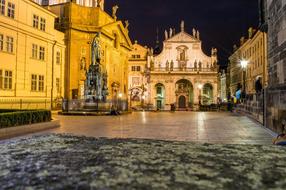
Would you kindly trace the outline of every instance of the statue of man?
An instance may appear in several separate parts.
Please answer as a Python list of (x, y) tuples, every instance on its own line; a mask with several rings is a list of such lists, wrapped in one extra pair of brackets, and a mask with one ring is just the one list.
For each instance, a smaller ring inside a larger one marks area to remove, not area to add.
[(185, 25), (184, 21), (181, 21), (181, 31), (184, 31), (185, 26), (183, 25)]
[(169, 39), (168, 38), (168, 33), (166, 29), (165, 31), (165, 40)]
[(169, 34), (170, 38), (172, 37), (173, 33), (173, 31), (171, 27), (170, 30)]
[(117, 19), (117, 18), (116, 14), (118, 9), (119, 9), (118, 5), (116, 5), (112, 7), (112, 16), (116, 21)]
[(197, 39), (200, 40), (200, 33), (197, 29)]
[(99, 35), (100, 37), (100, 33), (96, 33), (96, 37), (95, 35), (93, 42), (92, 43), (92, 62), (94, 65), (97, 61), (99, 62), (101, 58), (101, 54), (100, 50), (101, 52), (100, 40)]
[(101, 3), (102, 0), (97, 0), (97, 7), (100, 7)]
[(125, 22), (125, 29), (129, 30), (128, 29), (129, 25), (129, 21), (127, 19)]
[(196, 31), (194, 27), (192, 31), (193, 33), (193, 37), (196, 37)]

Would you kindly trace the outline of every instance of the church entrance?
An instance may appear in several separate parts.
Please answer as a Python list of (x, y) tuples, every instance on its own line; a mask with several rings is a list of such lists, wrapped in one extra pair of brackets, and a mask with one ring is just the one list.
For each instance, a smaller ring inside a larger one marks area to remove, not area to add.
[(186, 108), (186, 100), (185, 96), (180, 96), (179, 99), (179, 108)]

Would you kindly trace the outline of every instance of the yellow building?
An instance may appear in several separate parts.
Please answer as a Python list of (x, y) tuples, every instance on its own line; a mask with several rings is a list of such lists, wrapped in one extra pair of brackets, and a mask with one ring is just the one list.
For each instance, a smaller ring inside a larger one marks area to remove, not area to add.
[[(262, 87), (266, 87), (268, 83), (268, 74), (267, 66), (268, 68), (267, 59), (267, 34), (261, 31), (257, 31), (252, 28), (249, 28), (248, 35), (248, 39), (241, 38), (240, 43), (240, 47), (237, 48), (233, 54), (229, 59), (231, 64), (231, 86), (230, 84), (232, 94), (234, 94), (237, 89), (237, 84), (240, 83), (243, 87), (245, 82), (246, 94), (255, 94), (255, 84), (257, 80), (261, 80)], [(243, 59), (248, 62), (245, 72), (245, 76), (242, 69), (240, 63)], [(244, 77), (246, 78), (244, 82)]]
[[(67, 55), (66, 60), (67, 64), (66, 71), (66, 85), (65, 97), (69, 99), (83, 99), (85, 90), (86, 73), (91, 63), (91, 44), (97, 33), (99, 33), (101, 52), (101, 64), (108, 75), (107, 81), (109, 92), (108, 100), (116, 98), (120, 95), (120, 98), (127, 100), (128, 96), (128, 54), (132, 49), (132, 44), (128, 35), (128, 21), (126, 21), (124, 26), (121, 21), (117, 20), (116, 14), (118, 7), (114, 5), (112, 12), (112, 16), (108, 15), (103, 9), (104, 5), (89, 7), (91, 6), (81, 6), (76, 0), (77, 3), (69, 2), (51, 5), (47, 8), (56, 14), (60, 17), (56, 26), (66, 34)], [(105, 1), (101, 1), (102, 4)]]
[[(19, 105), (14, 101), (22, 102), (21, 108), (25, 109), (30, 108), (50, 108), (49, 102), (63, 96), (63, 92), (65, 53), (64, 34), (54, 29), (56, 15), (45, 9), (31, 0), (0, 0), (0, 85), (0, 107), (19, 108)], [(37, 101), (42, 103), (31, 103), (31, 101)]]
[(148, 88), (148, 84), (147, 82), (148, 78), (146, 76), (146, 71), (148, 55), (148, 51), (147, 47), (144, 47), (139, 44), (138, 44), (136, 40), (134, 46), (133, 44), (133, 49), (129, 54), (129, 98), (130, 106), (134, 108), (142, 106), (146, 102), (144, 102), (148, 95), (147, 88)]

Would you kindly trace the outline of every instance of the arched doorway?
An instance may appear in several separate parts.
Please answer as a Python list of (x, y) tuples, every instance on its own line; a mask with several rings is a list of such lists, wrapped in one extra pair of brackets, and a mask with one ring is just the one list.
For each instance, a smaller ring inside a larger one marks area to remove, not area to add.
[(156, 108), (160, 110), (163, 109), (164, 109), (165, 101), (165, 86), (163, 84), (159, 83), (155, 85), (156, 98), (155, 99)]
[(214, 102), (213, 99), (213, 86), (210, 84), (208, 83), (204, 85), (203, 88), (202, 101), (203, 99), (202, 103), (205, 105), (209, 105), (213, 103)]
[[(176, 104), (178, 108), (189, 108), (193, 106), (194, 93), (193, 92), (193, 87), (192, 83), (188, 80), (184, 79), (182, 79), (178, 81), (177, 80), (176, 85)], [(184, 106), (183, 104), (184, 102)]]
[(182, 96), (179, 97), (179, 102), (178, 105), (179, 103), (179, 108), (186, 108), (186, 97), (182, 95)]

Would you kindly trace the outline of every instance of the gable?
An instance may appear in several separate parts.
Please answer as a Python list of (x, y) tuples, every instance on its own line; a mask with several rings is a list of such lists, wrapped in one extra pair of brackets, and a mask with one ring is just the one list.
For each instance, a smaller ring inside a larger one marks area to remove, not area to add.
[(185, 32), (181, 32), (172, 37), (164, 41), (167, 42), (198, 42), (199, 40), (197, 39)]

